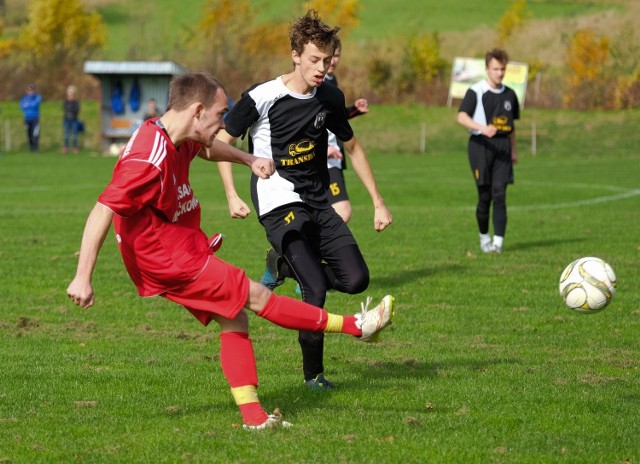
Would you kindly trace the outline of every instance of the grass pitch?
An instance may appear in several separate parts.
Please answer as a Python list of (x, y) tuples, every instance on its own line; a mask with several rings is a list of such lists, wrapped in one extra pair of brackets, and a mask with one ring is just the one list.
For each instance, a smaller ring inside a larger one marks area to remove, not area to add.
[[(89, 155), (63, 155), (53, 152), (0, 155), (0, 264), (2, 272), (2, 316), (0, 320), (0, 462), (237, 462), (328, 462), (609, 463), (638, 462), (640, 363), (640, 301), (638, 274), (640, 266), (640, 154), (633, 139), (638, 113), (585, 114), (525, 112), (526, 118), (536, 116), (550, 134), (541, 137), (537, 156), (530, 155), (526, 130), (530, 120), (523, 120), (515, 185), (508, 189), (509, 224), (502, 256), (480, 254), (474, 216), (475, 192), (467, 164), (464, 132), (453, 124), (451, 109), (375, 107), (374, 114), (356, 121), (395, 223), (384, 233), (373, 232), (371, 203), (350, 169), (346, 176), (355, 211), (351, 227), (367, 259), (373, 280), (366, 294), (378, 298), (389, 292), (397, 298), (397, 318), (378, 345), (366, 346), (346, 336), (327, 336), (326, 375), (339, 386), (337, 391), (319, 395), (302, 386), (297, 335), (251, 316), (251, 329), (258, 360), (261, 402), (269, 409), (279, 407), (294, 428), (250, 434), (239, 428), (240, 419), (219, 366), (217, 328), (204, 328), (183, 309), (161, 299), (138, 299), (122, 264), (112, 234), (106, 239), (94, 278), (96, 306), (85, 312), (71, 305), (64, 291), (73, 275), (84, 221), (111, 173), (115, 159)], [(230, 220), (215, 166), (198, 159), (192, 167), (192, 184), (202, 204), (205, 230), (227, 235), (220, 256), (259, 277), (267, 242), (255, 216), (244, 221)], [(572, 260), (589, 254), (608, 260), (618, 275), (618, 293), (609, 307), (596, 315), (581, 315), (564, 308), (557, 289), (560, 272)], [(399, 137), (400, 129), (422, 119), (430, 121), (426, 155), (413, 154), (412, 130)], [(329, 293), (327, 308), (338, 313), (353, 313), (365, 297)], [(398, 137), (396, 148), (382, 150), (385, 137)], [(294, 297), (294, 283), (289, 281), (279, 291)], [(245, 185), (246, 170), (237, 169), (239, 187)], [(383, 119), (387, 132), (377, 129)]]

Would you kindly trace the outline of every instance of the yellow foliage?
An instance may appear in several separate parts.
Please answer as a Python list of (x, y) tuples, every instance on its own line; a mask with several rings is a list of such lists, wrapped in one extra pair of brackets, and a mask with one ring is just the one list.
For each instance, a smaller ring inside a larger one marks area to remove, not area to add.
[(45, 58), (57, 60), (76, 57), (83, 57), (92, 51), (103, 46), (106, 40), (106, 30), (99, 14), (87, 12), (80, 0), (32, 0), (29, 7), (28, 22), (23, 29), (19, 42), (22, 48), (39, 58)]
[(350, 31), (359, 25), (359, 12), (361, 8), (358, 0), (308, 0), (304, 5), (305, 12), (310, 9), (314, 9), (318, 12), (321, 19), (327, 24), (333, 27), (338, 26), (341, 28), (339, 36), (344, 39), (349, 35)]
[(499, 20), (497, 26), (497, 30), (499, 42), (498, 46), (504, 46), (514, 33), (514, 32), (522, 27), (531, 14), (527, 7), (527, 3), (526, 0), (514, 0)]
[(274, 56), (285, 56), (290, 52), (288, 38), (288, 23), (256, 22), (256, 11), (249, 0), (208, 0), (205, 6), (204, 14), (199, 24), (199, 28), (207, 39), (205, 56), (210, 53), (212, 70), (215, 74), (238, 75), (250, 79), (252, 73), (265, 64), (265, 58), (269, 59)]
[(15, 51), (16, 47), (15, 40), (11, 39), (5, 39), (7, 40), (0, 39), (0, 58), (2, 58), (9, 55)]
[(426, 84), (432, 81), (440, 72), (444, 63), (440, 55), (441, 49), (438, 34), (432, 33), (430, 34), (423, 34), (409, 40), (408, 51), (407, 49), (408, 58), (413, 74), (421, 81)]
[(614, 109), (623, 109), (634, 108), (640, 106), (640, 67), (638, 67), (632, 75), (626, 76), (622, 76), (617, 79), (616, 86), (614, 92)]
[(604, 80), (606, 67), (610, 52), (610, 40), (606, 37), (598, 37), (592, 29), (584, 29), (576, 32), (571, 39), (567, 53), (566, 63), (568, 70), (565, 80), (567, 87), (564, 100), (566, 106), (573, 106), (578, 103), (584, 107), (600, 106), (605, 84)]

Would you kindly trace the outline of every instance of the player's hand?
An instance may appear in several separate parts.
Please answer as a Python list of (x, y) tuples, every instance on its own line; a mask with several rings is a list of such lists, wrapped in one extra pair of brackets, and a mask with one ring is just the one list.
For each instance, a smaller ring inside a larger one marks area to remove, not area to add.
[(481, 132), (481, 134), (489, 138), (491, 138), (495, 136), (497, 132), (497, 128), (496, 127), (492, 125), (487, 125)]
[(331, 145), (329, 145), (327, 152), (327, 157), (330, 158), (339, 159), (343, 159), (343, 155), (339, 148), (335, 146)]
[(253, 173), (259, 177), (263, 179), (268, 179), (275, 171), (275, 167), (274, 163), (272, 159), (257, 157), (253, 157), (255, 158), (251, 164), (251, 168)]
[(89, 281), (75, 277), (69, 285), (67, 289), (67, 295), (73, 302), (75, 304), (86, 310), (94, 304), (94, 294), (92, 286)]
[(228, 199), (228, 203), (230, 214), (232, 218), (238, 218), (243, 219), (247, 217), (251, 212), (250, 208), (248, 206), (240, 197), (236, 196)]
[(368, 102), (367, 100), (363, 98), (359, 98), (354, 102), (354, 106), (362, 113), (367, 113), (369, 110), (368, 106)]
[(518, 159), (517, 154), (516, 152), (512, 152), (511, 155), (512, 164), (514, 164), (514, 165), (518, 163)]
[(375, 230), (379, 232), (384, 230), (386, 228), (391, 224), (393, 220), (391, 212), (388, 209), (383, 203), (382, 205), (375, 207), (374, 222), (374, 226)]

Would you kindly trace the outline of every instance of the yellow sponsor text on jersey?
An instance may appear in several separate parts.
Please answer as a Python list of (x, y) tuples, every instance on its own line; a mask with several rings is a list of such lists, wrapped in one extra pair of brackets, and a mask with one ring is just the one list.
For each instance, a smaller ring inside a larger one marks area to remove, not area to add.
[(281, 159), (281, 166), (285, 167), (289, 166), (293, 166), (310, 161), (314, 158), (315, 158), (315, 153), (311, 153), (311, 154), (304, 155), (302, 156), (298, 156), (292, 159)]

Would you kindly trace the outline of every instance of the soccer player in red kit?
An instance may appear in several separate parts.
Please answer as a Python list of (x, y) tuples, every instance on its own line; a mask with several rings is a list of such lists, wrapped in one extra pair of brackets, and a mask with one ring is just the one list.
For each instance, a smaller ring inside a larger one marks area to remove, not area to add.
[(189, 181), (189, 167), (196, 156), (211, 161), (229, 161), (247, 165), (259, 178), (268, 178), (274, 171), (273, 160), (255, 157), (213, 138), (224, 126), (223, 117), (227, 110), (227, 95), (221, 83), (207, 73), (192, 73), (174, 77), (171, 82), (168, 109), (162, 117), (148, 120), (133, 134), (115, 166), (112, 179), (101, 195), (89, 216), (84, 230), (76, 275), (68, 287), (67, 294), (74, 303), (86, 309), (95, 304), (91, 279), (99, 252), (112, 222), (125, 267), (142, 297), (160, 296), (184, 306), (205, 326), (214, 321), (220, 325), (220, 357), (222, 370), (230, 385), (232, 394), (240, 410), (245, 428), (252, 431), (290, 423), (281, 420), (281, 416), (267, 414), (258, 400), (256, 363), (251, 340), (248, 335), (247, 309), (276, 324), (289, 329), (350, 334), (366, 342), (374, 341), (393, 316), (393, 298), (387, 295), (376, 308), (351, 316), (340, 316), (290, 298), (275, 295), (268, 288), (248, 279), (244, 271), (217, 258), (214, 253), (219, 245), (219, 236), (207, 237), (200, 227), (201, 209)]

